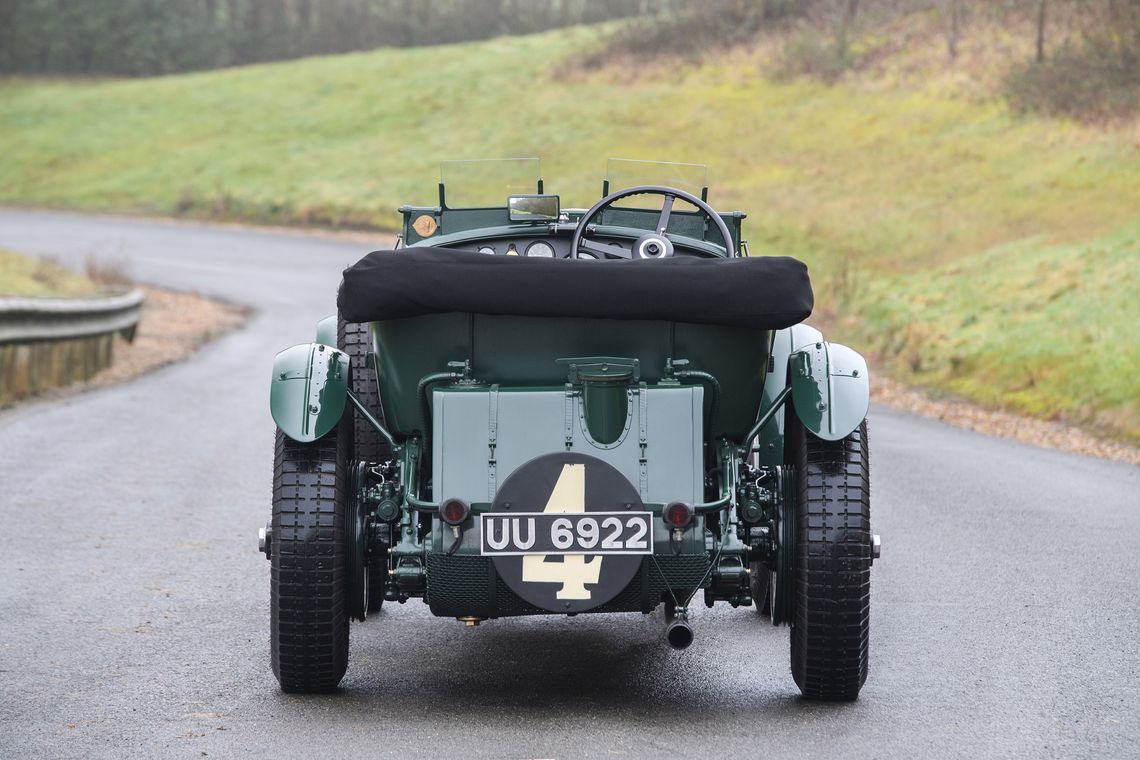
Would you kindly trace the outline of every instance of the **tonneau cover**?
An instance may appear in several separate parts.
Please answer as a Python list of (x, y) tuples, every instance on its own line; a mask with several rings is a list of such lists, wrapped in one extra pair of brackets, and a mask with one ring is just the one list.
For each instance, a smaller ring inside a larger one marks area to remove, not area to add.
[(580, 317), (637, 320), (666, 320), (691, 323), (780, 329), (800, 322), (812, 313), (813, 295), (805, 264), (788, 257), (756, 257), (717, 259), (680, 256), (655, 260), (546, 259), (491, 255), (427, 247), (414, 247), (395, 251), (381, 250), (370, 253), (344, 272), (337, 302), (341, 316), (349, 322), (379, 321), (448, 312), (547, 317)]

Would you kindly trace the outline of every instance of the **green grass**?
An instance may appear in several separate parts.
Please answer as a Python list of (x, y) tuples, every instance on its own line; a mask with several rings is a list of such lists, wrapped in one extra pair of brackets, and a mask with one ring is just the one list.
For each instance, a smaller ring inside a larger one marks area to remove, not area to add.
[(1093, 429), (1118, 434), (1140, 444), (1140, 360), (1135, 333), (1140, 317), (1140, 222), (1134, 222), (1113, 233), (1084, 243), (1051, 245), (1035, 238), (1002, 245), (962, 260), (914, 274), (879, 278), (869, 285), (863, 299), (861, 334), (882, 356), (889, 358), (901, 378), (1042, 418), (1080, 420)]
[[(558, 75), (568, 55), (598, 46), (597, 30), (578, 30), (444, 47), (381, 51), (147, 80), (82, 82), (10, 80), (0, 83), (0, 202), (277, 222), (392, 226), (400, 203), (434, 203), (440, 159), (540, 155), (549, 192), (562, 193), (564, 205), (585, 206), (597, 198), (609, 156), (707, 163), (713, 205), (749, 211), (746, 233), (754, 252), (797, 254), (812, 266), (819, 316), (839, 338), (883, 349), (883, 367), (934, 387), (1043, 416), (1058, 416), (1136, 441), (1140, 436), (1134, 399), (1140, 394), (1135, 377), (1090, 360), (1078, 335), (1114, 336), (1114, 361), (1140, 367), (1137, 342), (1122, 332), (1129, 303), (1087, 297), (1135, 276), (1140, 213), (1140, 149), (1124, 129), (1101, 129), (1015, 114), (1000, 102), (954, 94), (936, 86), (853, 81), (830, 86), (808, 81), (774, 81), (762, 73), (761, 56), (744, 50), (702, 63), (663, 63), (653, 72), (628, 72), (628, 66)], [(1062, 267), (1077, 288), (1040, 308), (1011, 311), (1052, 266)], [(911, 339), (903, 351), (891, 350), (900, 335), (926, 325), (938, 340)], [(940, 296), (938, 320), (922, 299)]]
[(90, 294), (98, 290), (98, 286), (86, 277), (52, 261), (18, 254), (0, 248), (0, 296), (47, 297), (70, 297)]

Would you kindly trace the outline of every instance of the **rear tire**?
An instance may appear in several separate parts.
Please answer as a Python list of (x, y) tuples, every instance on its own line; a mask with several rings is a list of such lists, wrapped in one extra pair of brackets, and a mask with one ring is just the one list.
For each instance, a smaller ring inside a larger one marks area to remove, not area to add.
[[(366, 365), (366, 356), (372, 347), (368, 323), (347, 322), (338, 316), (338, 347), (346, 353), (350, 360), (352, 390), (373, 415), (384, 425), (385, 420), (380, 400), (375, 370)], [(364, 418), (356, 408), (352, 407), (349, 411), (352, 422), (352, 460), (380, 463), (391, 459), (392, 453), (388, 444)], [(382, 608), (387, 580), (387, 556), (374, 557), (368, 568), (368, 594), (367, 613), (377, 613)]]
[(750, 564), (751, 578), (751, 591), (756, 611), (761, 617), (770, 618), (771, 612), (771, 572), (766, 563), (754, 562)]
[(791, 627), (791, 667), (794, 679), (806, 699), (848, 701), (856, 699), (868, 673), (868, 659), (872, 536), (870, 528), (869, 455), (866, 422), (842, 440), (831, 442), (814, 437), (793, 417), (788, 433), (789, 453), (798, 480), (796, 517), (795, 598)]
[[(375, 417), (384, 425), (385, 420), (380, 400), (376, 372), (366, 365), (366, 356), (371, 349), (371, 341), (368, 323), (347, 322), (342, 318), (338, 318), (338, 347), (346, 353), (350, 360), (352, 390)], [(391, 458), (391, 451), (387, 443), (353, 406), (351, 411), (352, 425), (352, 447), (355, 460), (381, 463)]]
[(310, 693), (334, 691), (346, 672), (349, 641), (349, 623), (346, 605), (346, 516), (348, 473), (348, 425), (343, 424), (313, 443), (299, 443), (276, 431), (273, 495), (271, 574), (271, 661), (273, 671), (284, 692)]

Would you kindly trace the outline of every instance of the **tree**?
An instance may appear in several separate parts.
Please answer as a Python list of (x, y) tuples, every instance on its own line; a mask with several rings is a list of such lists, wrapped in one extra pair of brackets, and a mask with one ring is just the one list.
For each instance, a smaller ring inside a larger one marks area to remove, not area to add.
[(946, 0), (945, 4), (947, 7), (947, 44), (948, 54), (951, 60), (956, 60), (958, 53), (957, 47), (960, 35), (962, 19), (962, 0)]

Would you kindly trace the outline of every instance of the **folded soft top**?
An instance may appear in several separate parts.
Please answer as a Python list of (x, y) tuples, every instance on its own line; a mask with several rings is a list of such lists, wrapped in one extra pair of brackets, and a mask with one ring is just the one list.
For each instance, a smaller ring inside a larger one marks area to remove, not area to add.
[(797, 324), (812, 313), (813, 295), (805, 264), (788, 257), (715, 259), (680, 256), (655, 260), (546, 259), (485, 255), (438, 248), (416, 247), (396, 251), (382, 250), (370, 253), (344, 272), (337, 303), (341, 316), (351, 322), (379, 321), (447, 312), (469, 312), (492, 315), (658, 320), (775, 329)]

